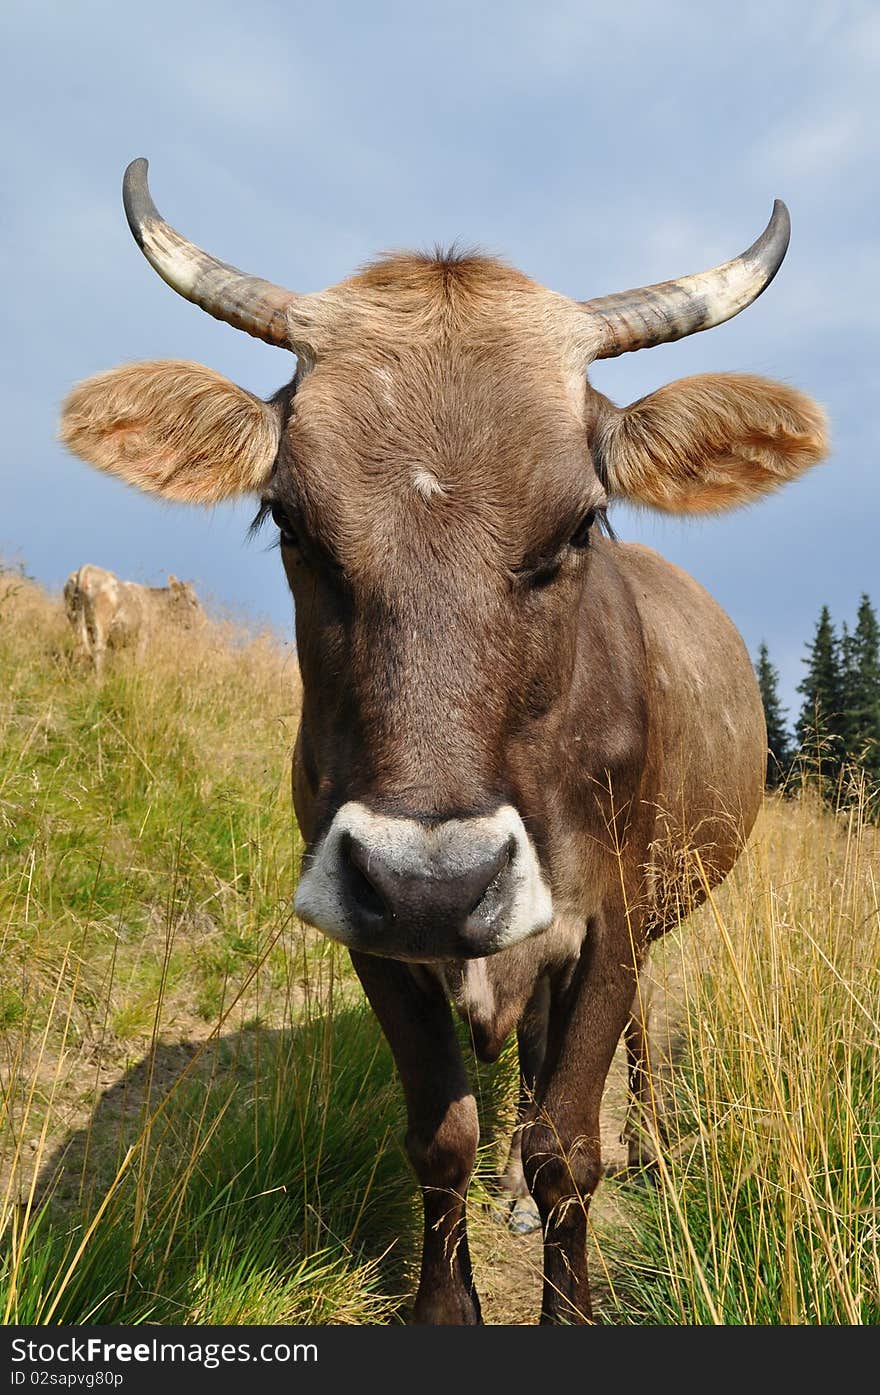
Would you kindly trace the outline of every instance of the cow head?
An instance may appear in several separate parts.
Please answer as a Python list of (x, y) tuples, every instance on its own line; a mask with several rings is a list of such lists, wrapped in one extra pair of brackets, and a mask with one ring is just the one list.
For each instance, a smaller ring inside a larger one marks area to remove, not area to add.
[(185, 627), (190, 627), (196, 623), (202, 614), (202, 609), (192, 583), (181, 581), (172, 574), (168, 574), (167, 596), (168, 606), (176, 621)]
[[(298, 296), (218, 263), (162, 221), (146, 190), (146, 161), (127, 170), (124, 201), (132, 229), (147, 258), (173, 288), (217, 317), (298, 355), (295, 380), (265, 403), (205, 367), (176, 361), (128, 365), (78, 385), (65, 404), (61, 434), (71, 449), (102, 468), (165, 498), (206, 503), (250, 492), (278, 530), (282, 560), (294, 597), (304, 707), (294, 771), (294, 800), (308, 849), (295, 906), (302, 917), (356, 949), (415, 961), (486, 955), (548, 927), (554, 911), (554, 774), (580, 671), (600, 672), (605, 656), (591, 651), (590, 594), (600, 595), (606, 547), (596, 541), (608, 499), (618, 496), (675, 513), (715, 510), (753, 499), (820, 459), (825, 449), (823, 413), (790, 387), (746, 376), (712, 375), (675, 382), (622, 411), (588, 385), (589, 361), (680, 337), (720, 323), (750, 303), (772, 279), (788, 246), (788, 214), (778, 202), (766, 231), (743, 256), (713, 271), (581, 304), (550, 292), (497, 261), (476, 256), (390, 256), (321, 295)], [(644, 721), (635, 695), (622, 692), (619, 732), (596, 733), (622, 764), (638, 759)]]

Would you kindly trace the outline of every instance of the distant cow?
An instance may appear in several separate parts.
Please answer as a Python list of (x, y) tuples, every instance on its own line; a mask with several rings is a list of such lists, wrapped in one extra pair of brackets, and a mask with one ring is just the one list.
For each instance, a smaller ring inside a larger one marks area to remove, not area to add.
[(184, 362), (130, 363), (76, 386), (63, 408), (62, 435), (69, 447), (101, 468), (164, 498), (206, 504), (251, 493), (274, 522), (295, 607), (303, 702), (292, 793), (307, 852), (295, 902), (298, 915), (345, 945), (396, 1058), (409, 1116), (406, 1147), (424, 1193), (424, 1244), (415, 1320), (474, 1324), (481, 1314), (467, 1247), (465, 1200), (478, 1143), (478, 1113), (449, 1006), (466, 1019), (476, 1053), (490, 1061), (517, 1029), (526, 1107), (508, 1180), (513, 1199), (532, 1192), (545, 1239), (544, 1321), (585, 1321), (591, 1312), (585, 1248), (588, 1205), (601, 1175), (599, 1109), (609, 1064), (624, 1033), (635, 1109), (627, 1132), (632, 1164), (654, 1163), (658, 1133), (638, 977), (650, 945), (732, 868), (760, 807), (767, 753), (762, 704), (747, 651), (732, 622), (694, 580), (650, 550), (609, 537), (604, 508), (617, 497), (676, 514), (705, 514), (757, 500), (818, 461), (826, 451), (826, 422), (819, 406), (787, 384), (720, 372), (672, 382), (622, 409), (588, 383), (589, 363), (710, 329), (749, 306), (777, 273), (789, 241), (789, 215), (779, 202), (762, 237), (731, 263), (668, 282), (578, 302), (544, 288), (497, 260), (473, 255), (391, 255), (327, 291), (301, 296), (217, 261), (174, 231), (154, 208), (141, 159), (125, 175), (125, 211), (140, 248), (168, 284), (214, 316), (297, 355), (296, 378), (266, 403), (206, 367)]
[(169, 574), (168, 587), (149, 587), (120, 579), (111, 572), (87, 563), (69, 576), (64, 589), (65, 611), (77, 637), (78, 653), (91, 659), (98, 674), (102, 673), (107, 650), (135, 646), (141, 655), (151, 633), (167, 624), (189, 629), (204, 614), (192, 586)]

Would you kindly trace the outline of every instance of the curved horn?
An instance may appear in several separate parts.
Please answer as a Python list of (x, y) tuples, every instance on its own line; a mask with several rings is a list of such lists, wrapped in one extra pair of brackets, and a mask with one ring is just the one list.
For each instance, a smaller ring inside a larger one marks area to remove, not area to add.
[(276, 346), (293, 349), (288, 313), (301, 299), (293, 293), (267, 281), (252, 276), (214, 258), (183, 237), (161, 217), (150, 195), (147, 178), (148, 160), (138, 157), (127, 166), (123, 182), (123, 199), (126, 216), (133, 235), (148, 261), (172, 289), (216, 318)]
[(600, 322), (600, 347), (594, 358), (606, 358), (671, 341), (711, 328), (733, 317), (753, 302), (772, 281), (784, 258), (790, 240), (790, 218), (785, 204), (777, 199), (768, 225), (759, 238), (740, 256), (713, 269), (681, 278), (581, 302), (583, 310)]

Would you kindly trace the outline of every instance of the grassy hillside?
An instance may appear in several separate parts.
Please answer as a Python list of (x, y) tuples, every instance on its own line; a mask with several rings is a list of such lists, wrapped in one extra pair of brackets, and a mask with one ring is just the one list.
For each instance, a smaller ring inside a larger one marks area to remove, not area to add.
[[(420, 1227), (416, 1195), (402, 1149), (403, 1107), (389, 1054), (341, 951), (297, 923), (289, 911), (300, 851), (288, 787), (298, 705), (296, 662), (274, 641), (210, 622), (195, 636), (161, 635), (143, 662), (119, 654), (100, 683), (73, 659), (62, 605), (24, 577), (0, 572), (0, 1075), (0, 1306), (8, 1322), (389, 1322), (404, 1314)], [(672, 1150), (656, 1190), (608, 1179), (602, 1187), (593, 1257), (601, 1320), (616, 1322), (877, 1322), (880, 1312), (877, 1178), (880, 1174), (880, 929), (877, 892), (877, 831), (827, 815), (807, 800), (771, 803), (737, 875), (657, 956), (658, 995), (664, 1011)], [(494, 1308), (497, 1321), (535, 1321), (538, 1251), (483, 1219), (503, 1121), (509, 1121), (514, 1073), (510, 1051), (496, 1070), (474, 1070), (487, 1139), (474, 1210), (480, 1287), (511, 1295)], [(516, 1263), (528, 1274), (521, 1293), (511, 1277)]]
[(383, 1249), (359, 1221), (368, 1195), (399, 1230), (406, 1230), (412, 1194), (398, 1144), (400, 1110), (387, 1051), (355, 993), (338, 990), (340, 957), (323, 938), (306, 934), (289, 912), (299, 847), (288, 787), (299, 697), (296, 662), (271, 639), (248, 637), (211, 622), (196, 636), (169, 632), (153, 641), (145, 663), (119, 654), (101, 683), (74, 658), (61, 604), (17, 574), (0, 577), (0, 670), (6, 678), (0, 711), (0, 816), (4, 841), (0, 888), (3, 966), (0, 1055), (4, 1084), (2, 1225), (8, 1252), (4, 1302), (8, 1320), (202, 1321), (359, 1320), (388, 1315), (393, 1306), (380, 1295), (374, 1257)]
[[(124, 654), (111, 663), (106, 681), (97, 683), (88, 666), (72, 662), (68, 627), (60, 605), (23, 578), (8, 574), (0, 580), (0, 666), (6, 678), (0, 713), (0, 805), (9, 871), (20, 875), (4, 887), (13, 904), (5, 951), (28, 966), (28, 979), (5, 984), (0, 1021), (10, 1024), (48, 1002), (59, 946), (70, 944), (80, 982), (77, 996), (100, 1008), (117, 1043), (139, 1040), (151, 1031), (156, 988), (163, 978), (169, 1011), (179, 983), (187, 984), (181, 1008), (209, 1021), (260, 951), (265, 923), (277, 921), (290, 894), (296, 845), (288, 785), (299, 693), (295, 661), (268, 638), (245, 639), (223, 626), (208, 624), (199, 635), (170, 631), (155, 640), (143, 664)], [(285, 979), (284, 955), (271, 953), (261, 978), (276, 987)]]

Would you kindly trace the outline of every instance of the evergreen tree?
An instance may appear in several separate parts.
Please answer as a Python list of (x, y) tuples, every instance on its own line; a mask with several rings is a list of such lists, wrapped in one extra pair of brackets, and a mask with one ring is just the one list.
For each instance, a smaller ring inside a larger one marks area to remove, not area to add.
[(827, 606), (823, 606), (812, 643), (806, 658), (807, 673), (797, 689), (804, 699), (796, 726), (796, 738), (806, 758), (817, 765), (829, 781), (836, 782), (841, 770), (846, 752), (843, 683), (840, 648)]
[(783, 783), (791, 763), (792, 753), (785, 720), (786, 714), (781, 705), (778, 690), (779, 674), (770, 662), (767, 646), (763, 640), (759, 647), (758, 658), (755, 668), (764, 711), (767, 731), (767, 750), (766, 783), (769, 788), (777, 787)]
[(841, 635), (839, 647), (840, 669), (840, 694), (842, 721), (842, 736), (846, 761), (852, 762), (858, 747), (858, 734), (855, 713), (857, 702), (858, 676), (858, 663), (855, 638), (844, 621), (841, 630)]
[(847, 677), (847, 747), (850, 758), (861, 766), (871, 784), (880, 784), (880, 625), (868, 595), (863, 593), (860, 600), (856, 626), (850, 642), (850, 654)]

